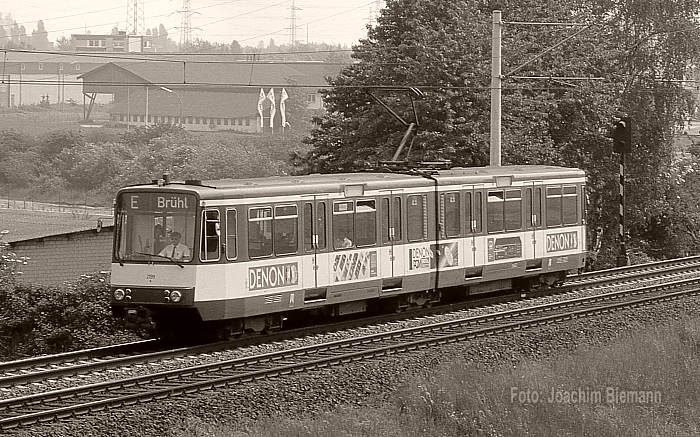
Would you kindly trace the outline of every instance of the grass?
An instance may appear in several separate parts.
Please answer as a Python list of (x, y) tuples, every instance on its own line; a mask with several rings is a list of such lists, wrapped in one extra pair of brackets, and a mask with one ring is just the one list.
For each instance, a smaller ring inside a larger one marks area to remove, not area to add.
[[(195, 421), (172, 435), (223, 436), (263, 435), (270, 436), (439, 436), (483, 435), (592, 436), (697, 435), (700, 431), (700, 316), (623, 338), (606, 347), (588, 347), (551, 361), (528, 360), (514, 367), (497, 368), (491, 371), (480, 370), (461, 360), (448, 360), (429, 377), (403, 387), (389, 397), (387, 402), (375, 408), (355, 408), (321, 415), (308, 421), (279, 418), (262, 421), (243, 431)], [(534, 392), (542, 393), (534, 403)], [(551, 392), (557, 394), (550, 400)]]
[(81, 229), (85, 229), (96, 226), (97, 218), (101, 218), (105, 224), (111, 224), (111, 216), (88, 214), (78, 211), (74, 213), (68, 212), (53, 212), (37, 211), (17, 209), (8, 209), (4, 207), (4, 203), (0, 202), (0, 231), (5, 230), (10, 231), (3, 240), (8, 241), (15, 241), (27, 238), (32, 238), (57, 233), (69, 232)]

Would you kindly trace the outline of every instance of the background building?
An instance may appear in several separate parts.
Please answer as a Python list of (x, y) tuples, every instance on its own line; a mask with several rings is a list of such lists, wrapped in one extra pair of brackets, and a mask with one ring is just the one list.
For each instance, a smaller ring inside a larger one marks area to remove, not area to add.
[(57, 285), (65, 281), (72, 281), (84, 274), (111, 270), (111, 258), (113, 229), (112, 220), (105, 220), (106, 226), (97, 225), (96, 221), (89, 225), (81, 226), (72, 231), (34, 237), (17, 239), (8, 239), (9, 249), (20, 257), (30, 258), (25, 265), (20, 265), (18, 279), (23, 282), (45, 285)]
[(124, 31), (119, 31), (115, 33), (105, 35), (83, 34), (72, 34), (70, 42), (71, 49), (77, 52), (122, 53), (153, 53), (158, 51), (153, 39), (150, 35), (129, 35)]
[[(251, 62), (239, 61), (223, 62), (217, 56), (205, 57), (200, 56), (187, 60), (161, 57), (156, 61), (110, 62), (79, 76), (83, 83), (83, 92), (91, 98), (106, 94), (112, 95), (113, 104), (106, 108), (112, 121), (129, 125), (142, 125), (154, 123), (170, 123), (182, 125), (186, 130), (233, 130), (243, 132), (258, 132), (269, 126), (269, 109), (263, 110), (262, 123), (258, 105), (261, 89), (267, 98), (273, 89), (276, 109), (279, 109), (282, 87), (294, 92), (296, 98), (303, 98), (305, 108), (320, 109), (323, 105), (320, 90), (327, 86), (327, 78), (337, 75), (343, 65), (318, 62)], [(281, 116), (277, 113), (276, 122), (281, 124)], [(262, 103), (269, 108), (269, 99)], [(91, 118), (89, 109), (86, 118)]]
[[(105, 63), (100, 58), (80, 56), (72, 54), (53, 54), (8, 52), (4, 62), (2, 76), (0, 80), (0, 108), (13, 108), (25, 105), (36, 105), (44, 103), (59, 104), (82, 103), (83, 99), (82, 85), (77, 78), (82, 74)], [(102, 96), (100, 102), (105, 103), (109, 100), (110, 96)]]

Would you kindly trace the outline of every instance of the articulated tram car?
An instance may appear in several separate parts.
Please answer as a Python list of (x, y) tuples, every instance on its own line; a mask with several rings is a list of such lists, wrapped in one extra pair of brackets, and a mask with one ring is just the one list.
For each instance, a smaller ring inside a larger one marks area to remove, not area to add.
[(564, 279), (568, 271), (582, 269), (585, 259), (585, 174), (582, 170), (547, 166), (506, 166), (442, 170), (431, 173), (357, 173), (208, 181), (158, 182), (120, 189), (116, 199), (111, 293), (112, 314), (135, 323), (151, 320), (161, 334), (203, 327), (222, 336), (277, 328), (289, 317), (320, 313), (329, 317), (365, 311), (377, 305), (397, 309), (431, 304), (448, 292), (465, 295), (556, 284)]

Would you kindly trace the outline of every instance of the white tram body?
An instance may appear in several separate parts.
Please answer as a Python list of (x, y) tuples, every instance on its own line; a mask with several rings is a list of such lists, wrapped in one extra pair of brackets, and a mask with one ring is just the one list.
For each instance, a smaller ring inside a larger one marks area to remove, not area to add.
[[(370, 303), (391, 299), (399, 305), (425, 304), (447, 289), (473, 294), (557, 282), (564, 278), (567, 271), (581, 269), (586, 259), (585, 176), (583, 170), (548, 166), (505, 166), (442, 170), (424, 174), (362, 173), (158, 183), (121, 188), (115, 202), (115, 234), (111, 280), (113, 314), (119, 317), (138, 317), (147, 312), (162, 330), (181, 328), (195, 322), (227, 322), (227, 330), (260, 329), (276, 326), (288, 315), (306, 310), (322, 310), (334, 315), (364, 311)], [(176, 260), (164, 248), (169, 234), (180, 233), (189, 253)]]

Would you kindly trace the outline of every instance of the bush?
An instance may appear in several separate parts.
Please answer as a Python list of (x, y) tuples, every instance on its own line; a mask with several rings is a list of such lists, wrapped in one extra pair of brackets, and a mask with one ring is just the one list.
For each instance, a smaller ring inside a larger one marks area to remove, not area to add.
[(64, 284), (59, 287), (49, 287), (13, 282), (8, 286), (0, 286), (0, 356), (4, 359), (15, 359), (25, 356), (56, 353), (135, 340), (137, 338), (121, 328), (117, 321), (112, 318), (109, 306), (108, 280), (105, 274), (85, 275), (76, 281)]

